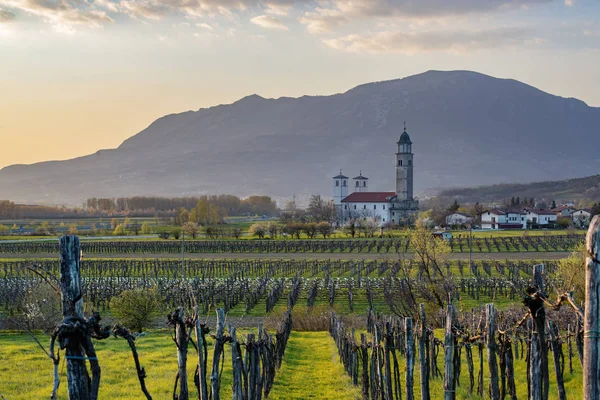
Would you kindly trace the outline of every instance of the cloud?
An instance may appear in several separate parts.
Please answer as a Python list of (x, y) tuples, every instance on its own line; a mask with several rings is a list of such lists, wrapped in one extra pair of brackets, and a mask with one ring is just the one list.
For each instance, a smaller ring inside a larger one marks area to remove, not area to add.
[(358, 34), (352, 34), (341, 38), (324, 40), (323, 43), (332, 48), (342, 51), (358, 53), (399, 53), (411, 55), (420, 53), (441, 52), (460, 54), (487, 49), (498, 48), (521, 44), (525, 43), (526, 35), (522, 29), (506, 28), (480, 31), (437, 31), (413, 33), (386, 31), (362, 35)]
[(252, 18), (250, 21), (254, 24), (262, 27), (267, 29), (288, 30), (288, 28), (286, 25), (276, 18), (268, 15), (263, 15)]
[(327, 33), (351, 21), (363, 21), (367, 18), (394, 18), (406, 20), (444, 18), (503, 11), (525, 8), (531, 5), (550, 3), (555, 0), (423, 0), (356, 0), (352, 1), (340, 0), (333, 0), (328, 3), (331, 7), (318, 7), (312, 11), (308, 11), (298, 20), (306, 26), (309, 32), (319, 34)]
[(47, 22), (51, 23), (56, 31), (67, 32), (73, 30), (66, 28), (77, 25), (94, 27), (113, 22), (112, 18), (108, 16), (106, 12), (102, 10), (95, 9), (93, 5), (85, 0), (77, 0), (72, 2), (65, 0), (56, 0), (52, 1), (46, 0), (0, 0), (0, 4), (10, 8), (43, 18)]
[(0, 9), (0, 23), (8, 22), (13, 20), (16, 16), (12, 11), (8, 10)]

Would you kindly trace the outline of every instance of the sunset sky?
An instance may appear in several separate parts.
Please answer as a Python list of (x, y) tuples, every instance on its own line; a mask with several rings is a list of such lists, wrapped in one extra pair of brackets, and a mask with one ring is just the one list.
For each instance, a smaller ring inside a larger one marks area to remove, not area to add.
[(272, 97), (338, 93), (365, 82), (399, 78), (429, 70), (469, 69), (495, 76), (520, 80), (553, 94), (580, 99), (593, 106), (600, 106), (600, 0), (321, 0), (177, 0), (155, 1), (115, 0), (0, 0), (0, 166), (80, 156), (105, 148), (113, 148), (160, 116), (234, 101), (251, 93)]

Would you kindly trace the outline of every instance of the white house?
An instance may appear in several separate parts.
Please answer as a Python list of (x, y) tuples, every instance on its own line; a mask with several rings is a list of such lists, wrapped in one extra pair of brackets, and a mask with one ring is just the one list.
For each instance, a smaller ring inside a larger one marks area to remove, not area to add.
[(470, 215), (462, 213), (456, 212), (447, 216), (446, 217), (446, 225), (448, 226), (463, 225), (469, 224), (471, 223), (473, 219)]
[(496, 209), (485, 210), (481, 215), (481, 225), (482, 229), (489, 229), (493, 230), (504, 229), (522, 229), (526, 228), (526, 221), (521, 212), (515, 211), (504, 211)]
[(558, 207), (551, 210), (553, 212), (559, 217), (569, 217), (577, 210), (573, 207), (568, 205), (564, 205), (559, 207)]
[(382, 224), (391, 221), (391, 217), (395, 217), (395, 211), (393, 216), (390, 213), (390, 200), (395, 196), (395, 192), (354, 192), (342, 200), (342, 204), (341, 207), (346, 219), (355, 218), (365, 218), (370, 217), (378, 219)]
[(550, 210), (527, 210), (524, 215), (527, 223), (534, 225), (542, 226), (551, 225), (555, 224), (557, 220), (557, 214)]
[(591, 220), (591, 216), (592, 216), (591, 210), (587, 209), (581, 209), (573, 212), (571, 215), (573, 222), (576, 226), (579, 226), (584, 227), (588, 225)]

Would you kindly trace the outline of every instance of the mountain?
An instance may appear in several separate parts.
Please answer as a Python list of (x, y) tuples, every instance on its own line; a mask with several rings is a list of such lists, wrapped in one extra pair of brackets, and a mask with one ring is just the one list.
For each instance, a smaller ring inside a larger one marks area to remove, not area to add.
[(254, 94), (231, 104), (164, 116), (116, 148), (69, 160), (10, 166), (0, 170), (0, 197), (30, 203), (80, 204), (86, 197), (110, 197), (140, 195), (178, 196), (205, 193), (228, 193), (237, 195), (266, 194), (279, 198), (320, 193), (330, 197), (332, 178), (342, 168), (345, 174), (355, 176), (360, 170), (369, 177), (370, 190), (394, 190), (394, 162), (395, 144), (406, 120), (415, 153), (415, 189), (418, 194), (427, 188), (482, 185), (514, 181), (556, 180), (596, 174), (600, 156), (593, 143), (599, 132), (600, 108), (590, 107), (580, 100), (555, 96), (515, 80), (500, 79), (469, 71), (430, 71), (402, 79), (361, 85), (341, 94), (292, 98), (266, 99)]
[(461, 203), (472, 203), (480, 202), (486, 204), (502, 204), (505, 200), (518, 197), (522, 200), (533, 198), (539, 201), (544, 201), (550, 204), (553, 199), (559, 204), (570, 201), (575, 202), (585, 199), (589, 202), (600, 202), (600, 174), (588, 177), (564, 180), (514, 184), (500, 184), (468, 188), (445, 189), (438, 192), (438, 196), (445, 199), (456, 199)]

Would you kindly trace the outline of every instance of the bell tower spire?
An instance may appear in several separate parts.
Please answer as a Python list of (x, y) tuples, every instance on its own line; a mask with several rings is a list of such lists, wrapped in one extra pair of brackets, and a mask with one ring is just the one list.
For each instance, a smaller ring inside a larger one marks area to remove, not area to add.
[(413, 201), (413, 163), (412, 142), (406, 130), (406, 122), (404, 122), (404, 130), (400, 137), (399, 141), (397, 142), (398, 148), (396, 155), (396, 193), (397, 199), (401, 201), (408, 200)]

